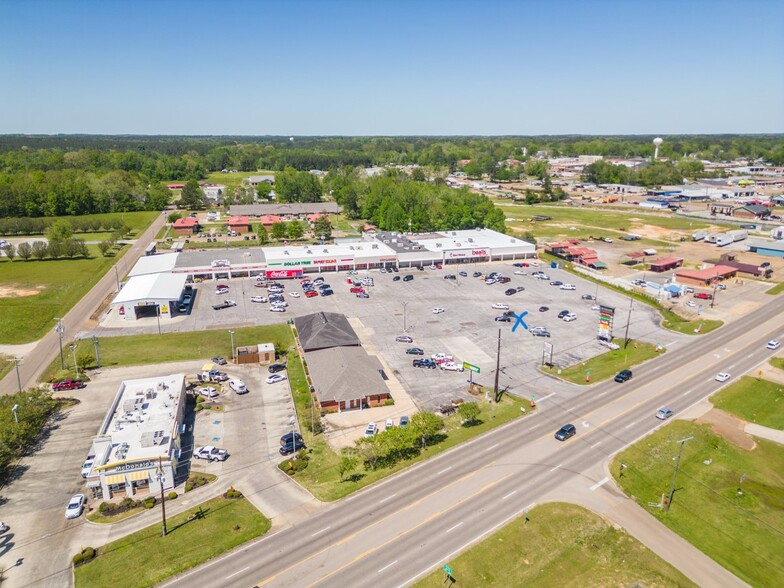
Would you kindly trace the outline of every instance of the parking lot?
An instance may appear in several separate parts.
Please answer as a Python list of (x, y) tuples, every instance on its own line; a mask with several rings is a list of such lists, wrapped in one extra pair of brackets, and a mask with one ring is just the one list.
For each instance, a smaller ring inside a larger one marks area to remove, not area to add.
[[(537, 370), (544, 358), (546, 342), (553, 345), (552, 362), (557, 366), (568, 366), (607, 351), (597, 340), (599, 313), (591, 307), (599, 304), (616, 308), (613, 332), (616, 337), (624, 337), (629, 316), (629, 337), (667, 346), (687, 337), (660, 328), (656, 311), (646, 305), (633, 303), (630, 315), (630, 299), (559, 269), (513, 267), (511, 262), (444, 267), (436, 270), (402, 270), (398, 273), (382, 273), (378, 270), (364, 271), (352, 277), (340, 272), (320, 274), (335, 292), (333, 296), (305, 298), (298, 280), (282, 280), (287, 306), (286, 313), (269, 312), (269, 304), (250, 302), (251, 295), (266, 295), (266, 288), (255, 288), (256, 279), (244, 278), (220, 281), (229, 285), (229, 294), (216, 295), (216, 282), (198, 283), (191, 314), (166, 321), (165, 331), (210, 329), (248, 324), (272, 324), (317, 311), (340, 312), (363, 323), (362, 337), (368, 339), (385, 359), (421, 409), (433, 409), (458, 397), (467, 397), (468, 373), (414, 368), (411, 361), (417, 357), (404, 353), (408, 347), (421, 347), (427, 356), (436, 353), (451, 354), (458, 363), (465, 361), (480, 367), (480, 374), (473, 374), (473, 381), (492, 388), (499, 330), (501, 334), (501, 363), (500, 386), (520, 395), (536, 394), (539, 398), (556, 390), (577, 389)], [(530, 327), (546, 327), (552, 337), (535, 337), (520, 326), (513, 332), (516, 321), (497, 323), (494, 319), (505, 311), (491, 308), (494, 303), (506, 303), (515, 313), (528, 312), (523, 320)], [(365, 300), (349, 292), (348, 280), (370, 275), (375, 279), (375, 285), (366, 289), (371, 296)], [(511, 278), (510, 283), (489, 285), (472, 275), (476, 270), (485, 274), (495, 271)], [(211, 307), (226, 298), (236, 301), (237, 306), (220, 310)], [(564, 309), (576, 314), (576, 320), (566, 323), (556, 315)], [(575, 285), (575, 290), (563, 290), (549, 283), (556, 280)], [(397, 343), (395, 337), (405, 333), (413, 338), (413, 344)], [(550, 280), (535, 279), (530, 274), (537, 269), (546, 272)], [(509, 288), (520, 286), (526, 289), (509, 297), (503, 293)], [(414, 275), (411, 281), (393, 281), (394, 276)], [(156, 328), (153, 319), (143, 329), (152, 333)], [(596, 295), (597, 301), (581, 299), (584, 294)], [(446, 274), (457, 274), (457, 280), (443, 279)], [(433, 314), (434, 307), (445, 308), (443, 313)], [(290, 296), (290, 292), (299, 292), (300, 298)], [(527, 275), (516, 275), (513, 271), (525, 271)], [(539, 312), (541, 306), (547, 306), (550, 310)]]

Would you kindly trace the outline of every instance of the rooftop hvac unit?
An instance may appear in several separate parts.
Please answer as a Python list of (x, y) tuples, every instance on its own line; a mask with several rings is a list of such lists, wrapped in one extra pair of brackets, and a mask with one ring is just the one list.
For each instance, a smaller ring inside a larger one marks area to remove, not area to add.
[(451, 232), (452, 236), (456, 236), (456, 232), (454, 231)]
[(469, 243), (473, 243), (474, 242), (473, 238), (468, 237), (470, 238), (467, 239)]
[(461, 245), (461, 243), (457, 242), (455, 242), (455, 245), (458, 247), (462, 246)]
[(372, 244), (372, 249), (378, 249), (378, 245), (376, 244)]
[(284, 251), (284, 255), (290, 255), (289, 251)]
[(327, 249), (323, 249), (323, 253), (328, 253), (328, 250)]
[(440, 243), (436, 243), (436, 247), (439, 248), (443, 247), (442, 246), (442, 244)]
[(354, 250), (355, 250), (354, 246), (350, 246), (349, 249), (353, 251)]

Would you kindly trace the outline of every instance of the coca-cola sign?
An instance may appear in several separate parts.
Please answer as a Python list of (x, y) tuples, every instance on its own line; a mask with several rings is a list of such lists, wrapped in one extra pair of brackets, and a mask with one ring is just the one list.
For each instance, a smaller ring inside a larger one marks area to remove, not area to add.
[(291, 278), (296, 278), (302, 276), (302, 269), (292, 269), (288, 270), (266, 270), (266, 279)]

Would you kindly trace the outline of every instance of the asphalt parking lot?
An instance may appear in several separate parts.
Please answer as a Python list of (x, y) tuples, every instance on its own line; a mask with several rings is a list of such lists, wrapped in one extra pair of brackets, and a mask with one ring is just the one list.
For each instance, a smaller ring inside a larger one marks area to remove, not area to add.
[[(466, 390), (469, 374), (414, 368), (411, 361), (417, 357), (404, 354), (407, 347), (422, 347), (427, 355), (441, 352), (453, 355), (457, 362), (465, 361), (480, 367), (480, 373), (472, 375), (475, 382), (492, 388), (499, 329), (501, 333), (501, 373), (498, 384), (510, 392), (541, 397), (555, 390), (578, 389), (540, 372), (537, 368), (542, 362), (546, 342), (553, 345), (553, 364), (566, 366), (583, 361), (607, 350), (597, 342), (598, 312), (590, 308), (597, 303), (616, 308), (614, 335), (623, 338), (629, 316), (630, 299), (561, 270), (542, 266), (538, 268), (517, 268), (507, 262), (447, 267), (439, 270), (404, 269), (397, 273), (381, 273), (377, 270), (359, 272), (353, 279), (371, 275), (376, 285), (367, 288), (371, 298), (361, 299), (350, 293), (346, 273), (321, 274), (334, 291), (333, 296), (310, 298), (290, 296), (290, 292), (303, 293), (298, 280), (282, 280), (288, 306), (286, 313), (270, 313), (268, 304), (250, 302), (250, 295), (266, 294), (266, 289), (254, 287), (255, 280), (247, 278), (221, 281), (230, 287), (229, 295), (216, 295), (216, 282), (195, 285), (198, 291), (191, 314), (175, 321), (167, 330), (193, 330), (245, 324), (272, 324), (316, 311), (338, 312), (359, 319), (365, 327), (364, 332), (384, 356), (400, 380), (421, 408), (433, 409), (458, 397), (468, 397)], [(667, 346), (686, 337), (660, 328), (655, 310), (634, 302), (629, 323), (629, 337)], [(497, 322), (493, 319), (505, 311), (491, 308), (493, 303), (506, 303), (515, 313), (529, 312), (523, 319), (529, 327), (542, 326), (549, 330), (551, 338), (535, 337), (521, 327), (511, 331), (516, 322)], [(471, 275), (476, 271), (486, 273), (496, 271), (511, 278), (511, 283), (488, 285)], [(226, 298), (235, 300), (238, 306), (216, 311), (211, 306)], [(562, 310), (568, 310), (578, 315), (575, 321), (565, 322), (556, 316)], [(576, 290), (564, 290), (549, 284), (552, 279), (576, 285)], [(537, 280), (529, 274), (537, 269), (544, 270), (551, 280)], [(395, 343), (395, 336), (409, 334), (414, 344)], [(511, 296), (504, 295), (506, 288), (521, 286), (526, 289)], [(393, 281), (393, 276), (414, 275), (413, 281)], [(583, 293), (597, 296), (597, 301), (581, 300)], [(458, 274), (457, 280), (444, 280), (446, 274)], [(445, 312), (433, 315), (434, 307), (443, 307)], [(528, 275), (515, 275), (513, 271), (526, 271)], [(459, 277), (459, 271), (465, 271), (469, 277)], [(541, 306), (550, 307), (547, 312), (539, 312)]]

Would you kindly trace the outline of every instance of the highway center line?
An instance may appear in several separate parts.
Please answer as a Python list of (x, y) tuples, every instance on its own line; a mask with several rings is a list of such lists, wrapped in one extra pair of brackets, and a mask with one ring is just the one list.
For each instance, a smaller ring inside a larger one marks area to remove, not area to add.
[(383, 503), (387, 501), (392, 499), (397, 496), (397, 493), (395, 493), (379, 501), (381, 503)]
[(556, 395), (557, 393), (554, 392), (550, 394), (539, 399), (539, 402), (543, 401), (550, 398), (551, 397)]
[(501, 498), (504, 500), (515, 494), (517, 491), (518, 490), (514, 490)]
[(594, 448), (601, 444), (601, 441), (599, 441), (590, 446), (592, 448)]
[(447, 530), (446, 529), (446, 533), (449, 533), (455, 529), (456, 529), (464, 524), (463, 523), (462, 521)]
[(246, 567), (225, 577), (225, 579), (228, 579), (245, 571), (249, 569), (250, 566), (246, 566)]
[(437, 475), (438, 475), (442, 474), (452, 469), (452, 466), (450, 466), (438, 472)]
[(495, 444), (487, 448), (485, 451), (489, 451), (495, 448), (500, 444), (498, 443)]
[(560, 468), (562, 464), (560, 464), (556, 466), (549, 470), (550, 472), (554, 471), (559, 468)]
[(604, 477), (604, 478), (593, 485), (590, 488), (591, 491), (594, 491), (609, 481), (609, 477)]
[(630, 423), (624, 427), (626, 428), (624, 429), (628, 429), (635, 425), (637, 422), (638, 421), (633, 421), (635, 422)]
[(380, 569), (379, 569), (377, 573), (380, 573), (392, 566), (398, 562), (398, 560), (395, 560), (395, 561)]
[(312, 534), (311, 537), (314, 537), (326, 531), (332, 527), (328, 526)]
[(608, 392), (608, 390), (604, 390), (606, 391), (600, 393), (600, 394), (597, 395), (597, 397), (601, 397), (607, 394)]
[(690, 390), (689, 390), (685, 392), (681, 395), (682, 397), (687, 395), (692, 391)]

